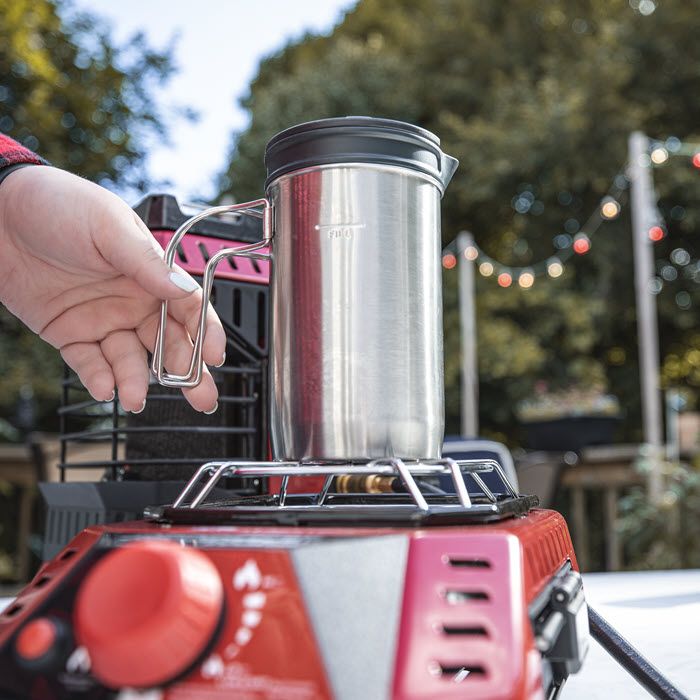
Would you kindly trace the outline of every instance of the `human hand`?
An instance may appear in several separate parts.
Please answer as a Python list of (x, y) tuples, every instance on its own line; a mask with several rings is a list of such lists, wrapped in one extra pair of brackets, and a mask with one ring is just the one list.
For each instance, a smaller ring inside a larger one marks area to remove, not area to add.
[[(203, 295), (199, 286), (184, 270), (168, 268), (162, 258), (163, 251), (143, 223), (124, 201), (102, 187), (61, 170), (39, 165), (16, 170), (0, 186), (0, 302), (43, 339), (58, 349), (66, 363), (73, 368), (95, 400), (111, 400), (115, 386), (119, 389), (119, 399), (123, 409), (138, 413), (144, 408), (149, 379), (146, 350), (153, 350), (158, 325), (161, 299), (169, 299), (169, 316), (165, 350), (165, 365), (170, 373), (187, 373)], [(209, 305), (203, 356), (205, 363), (218, 366), (223, 362), (226, 338), (219, 319)], [(200, 386), (182, 391), (194, 409), (208, 413), (216, 409), (217, 388), (206, 366)]]

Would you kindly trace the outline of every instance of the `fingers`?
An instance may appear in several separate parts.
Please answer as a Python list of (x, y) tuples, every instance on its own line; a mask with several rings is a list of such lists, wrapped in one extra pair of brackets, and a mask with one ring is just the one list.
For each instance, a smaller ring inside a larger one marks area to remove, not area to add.
[(103, 296), (68, 308), (51, 320), (40, 332), (40, 338), (59, 349), (68, 339), (72, 342), (85, 343), (100, 341), (115, 329), (124, 329), (133, 328), (138, 319), (143, 318), (149, 300), (144, 300), (114, 296)]
[(60, 353), (63, 359), (78, 375), (79, 379), (95, 400), (100, 401), (111, 401), (114, 397), (114, 376), (111, 368), (104, 356), (98, 343), (82, 343), (78, 342), (67, 345), (60, 349)]
[[(223, 363), (226, 346), (226, 335), (217, 314), (212, 305), (208, 303), (205, 328), (205, 337), (203, 349), (203, 358), (205, 363), (210, 365), (219, 366)], [(201, 308), (202, 292), (200, 291), (187, 298), (171, 302), (168, 306), (168, 313), (179, 322), (185, 326), (191, 338), (196, 337), (198, 327)]]
[[(173, 318), (168, 318), (164, 350), (165, 366), (168, 372), (181, 375), (186, 374), (189, 370), (193, 349), (193, 345), (188, 333), (184, 326)], [(195, 410), (210, 413), (217, 408), (217, 401), (218, 391), (209, 371), (204, 366), (201, 382), (198, 386), (183, 390), (183, 394)], [(145, 321), (136, 331), (140, 340), (149, 350), (153, 351), (159, 317), (155, 315)]]
[(106, 360), (111, 366), (112, 372), (117, 385), (120, 403), (123, 409), (135, 413), (139, 413), (144, 409), (148, 390), (149, 374), (146, 349), (134, 331), (126, 330), (111, 333), (99, 344)]
[(198, 289), (199, 285), (187, 274), (178, 269), (172, 270), (164, 263), (162, 250), (138, 216), (118, 199), (112, 206), (103, 209), (94, 221), (92, 231), (93, 240), (101, 255), (121, 273), (134, 280), (145, 290), (160, 299), (182, 299)]

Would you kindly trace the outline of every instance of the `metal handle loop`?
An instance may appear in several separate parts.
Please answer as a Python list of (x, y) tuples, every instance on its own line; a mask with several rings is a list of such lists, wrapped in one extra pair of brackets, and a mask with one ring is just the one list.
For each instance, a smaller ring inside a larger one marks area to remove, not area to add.
[(184, 388), (197, 386), (201, 381), (203, 373), (202, 353), (206, 329), (206, 314), (212, 287), (215, 269), (223, 258), (238, 256), (258, 259), (271, 260), (270, 253), (255, 252), (269, 245), (272, 239), (272, 207), (267, 199), (262, 199), (239, 204), (211, 207), (190, 218), (179, 227), (166, 247), (164, 259), (168, 266), (172, 268), (178, 244), (184, 235), (198, 222), (213, 215), (230, 212), (236, 212), (262, 219), (263, 225), (263, 238), (258, 242), (236, 248), (225, 248), (214, 254), (206, 264), (203, 279), (203, 294), (193, 351), (188, 372), (182, 376), (165, 372), (164, 363), (164, 354), (165, 338), (168, 309), (168, 301), (164, 300), (161, 304), (160, 318), (152, 360), (152, 372), (162, 386)]

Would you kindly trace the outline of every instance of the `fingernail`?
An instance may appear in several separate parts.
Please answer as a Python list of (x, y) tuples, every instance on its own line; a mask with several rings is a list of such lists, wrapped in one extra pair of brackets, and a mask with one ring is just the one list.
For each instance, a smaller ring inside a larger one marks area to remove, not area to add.
[(144, 399), (141, 408), (138, 410), (134, 410), (130, 412), (133, 414), (140, 414), (145, 409), (146, 403), (146, 399)]
[(224, 351), (221, 361), (217, 364), (213, 366), (218, 367), (216, 368), (223, 366), (226, 360), (226, 354)]
[(185, 276), (178, 272), (174, 271), (169, 274), (169, 280), (180, 289), (187, 292), (194, 292), (199, 286), (193, 279)]
[(202, 412), (206, 415), (210, 415), (216, 412), (218, 408), (218, 401), (217, 401), (212, 409), (208, 411), (204, 411)]
[(111, 395), (106, 399), (104, 400), (107, 402), (112, 402), (115, 398), (115, 392), (114, 389), (111, 393)]

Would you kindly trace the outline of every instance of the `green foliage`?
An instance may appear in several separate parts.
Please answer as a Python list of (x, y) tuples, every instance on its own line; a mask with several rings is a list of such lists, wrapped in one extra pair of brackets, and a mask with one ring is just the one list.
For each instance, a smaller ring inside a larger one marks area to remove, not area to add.
[[(153, 98), (154, 88), (169, 77), (173, 69), (170, 52), (160, 53), (152, 50), (145, 44), (143, 35), (135, 35), (126, 45), (118, 46), (110, 38), (109, 33), (92, 15), (72, 13), (64, 0), (0, 0), (0, 129), (55, 164), (106, 185), (116, 185), (144, 190), (147, 186), (143, 153), (148, 138), (154, 134), (162, 139), (167, 137), (164, 119)], [(60, 361), (57, 353), (43, 343), (0, 307), (0, 416), (12, 417), (20, 386), (26, 383), (32, 384), (39, 409), (42, 428), (50, 427), (50, 418), (54, 416), (60, 383)]]
[(620, 501), (620, 519), (618, 525), (625, 550), (626, 565), (630, 570), (692, 568), (700, 568), (700, 472), (695, 468), (680, 464), (666, 464), (666, 489), (659, 506), (652, 504), (643, 488), (637, 487)]
[[(449, 242), (460, 229), (469, 229), (486, 253), (510, 265), (525, 265), (553, 254), (552, 238), (568, 225), (581, 228), (625, 163), (628, 134), (637, 128), (661, 139), (673, 134), (692, 141), (700, 124), (700, 45), (695, 32), (699, 0), (666, 0), (649, 16), (640, 15), (627, 0), (512, 0), (502, 3), (467, 0), (361, 0), (328, 36), (308, 36), (264, 60), (242, 104), (250, 113), (250, 126), (235, 137), (230, 166), (220, 179), (221, 193), (241, 200), (259, 196), (262, 187), (264, 144), (276, 131), (304, 120), (360, 113), (405, 119), (429, 128), (441, 137), (444, 149), (462, 162), (443, 200), (443, 240)], [(519, 440), (513, 406), (532, 391), (535, 381), (546, 380), (554, 389), (600, 381), (619, 397), (627, 418), (624, 439), (638, 439), (640, 419), (630, 224), (626, 210), (617, 221), (608, 223), (593, 238), (593, 252), (571, 261), (560, 280), (538, 279), (531, 290), (499, 289), (493, 279), (477, 279), (477, 300), (482, 432), (513, 441)], [(700, 209), (700, 183), (688, 163), (676, 159), (656, 174), (661, 207), (669, 222), (670, 236), (656, 248), (661, 259), (680, 245), (699, 255), (693, 238)], [(682, 275), (659, 295), (662, 354), (682, 357), (698, 345), (690, 329), (696, 324), (696, 312), (679, 309), (675, 296), (681, 288), (690, 292), (693, 305), (700, 303), (700, 292), (694, 280)], [(446, 375), (448, 431), (458, 429), (459, 354), (455, 272), (445, 272)], [(511, 205), (512, 197), (527, 189), (544, 205), (540, 213), (517, 214)], [(686, 209), (682, 219), (670, 219), (669, 210), (680, 202)]]
[(61, 0), (0, 0), (0, 130), (41, 154), (54, 164), (104, 184), (128, 185), (143, 189), (146, 180), (143, 155), (146, 140), (150, 135), (166, 136), (163, 117), (152, 97), (153, 89), (173, 72), (173, 65), (169, 53), (158, 53), (148, 48), (141, 34), (136, 35), (124, 46), (115, 45), (108, 32), (94, 16), (69, 13), (67, 4)]

